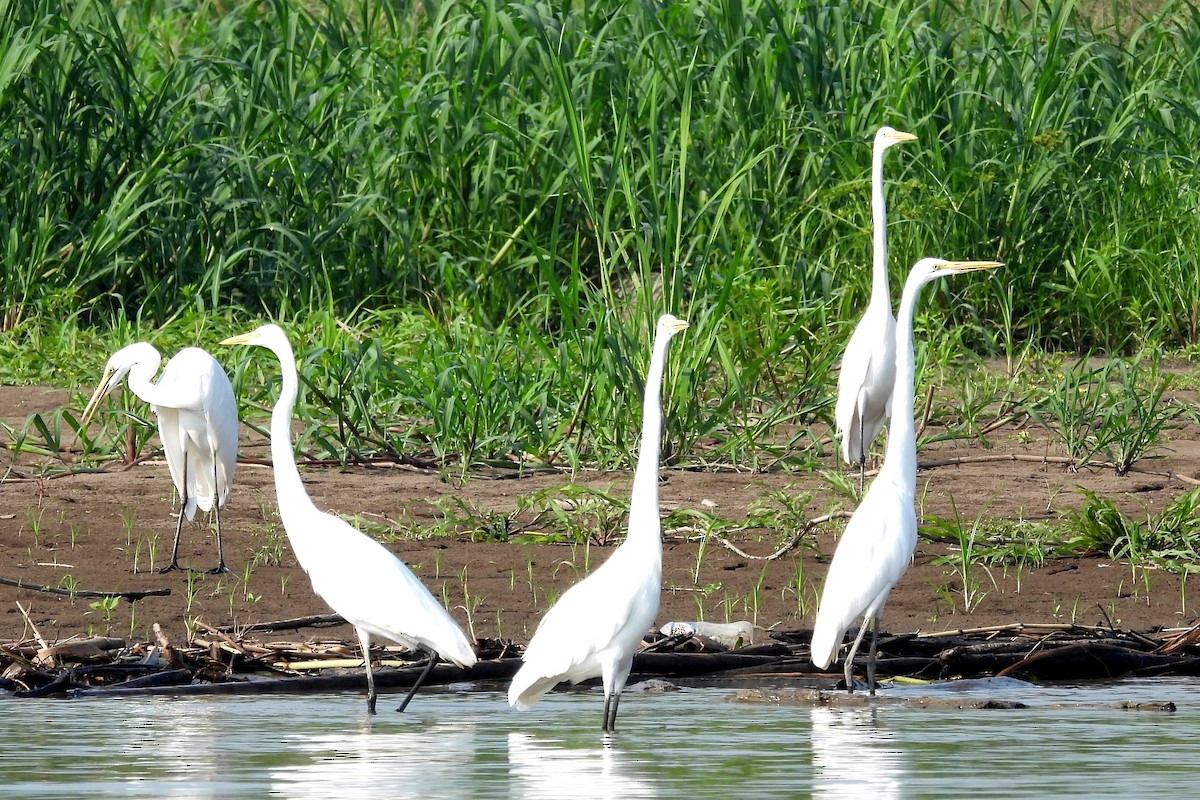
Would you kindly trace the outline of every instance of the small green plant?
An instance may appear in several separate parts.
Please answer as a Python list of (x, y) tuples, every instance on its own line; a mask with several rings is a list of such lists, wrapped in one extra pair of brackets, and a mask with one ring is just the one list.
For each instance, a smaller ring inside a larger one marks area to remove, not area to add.
[(122, 521), (126, 534), (126, 545), (131, 547), (133, 539), (133, 532), (136, 522), (138, 511), (133, 508), (123, 508), (120, 513)]
[(1043, 380), (1050, 388), (1044, 391), (1042, 399), (1030, 409), (1030, 413), (1058, 436), (1078, 469), (1097, 455), (1104, 456), (1122, 476), (1138, 461), (1145, 457), (1160, 439), (1163, 430), (1177, 414), (1176, 410), (1163, 402), (1163, 396), (1170, 384), (1170, 376), (1162, 376), (1160, 368), (1160, 354), (1150, 355), (1150, 367), (1145, 369), (1141, 355), (1131, 361), (1114, 357), (1098, 367), (1089, 366), (1085, 357), (1073, 368), (1046, 367)]
[(89, 607), (102, 613), (105, 622), (111, 621), (112, 613), (118, 606), (120, 602), (120, 597), (116, 596), (106, 596), (95, 601), (89, 604)]
[(40, 537), (42, 520), (44, 513), (44, 509), (40, 507), (32, 507), (26, 509), (26, 514), (30, 530), (33, 537), (34, 545), (38, 547)]
[(199, 591), (199, 587), (200, 573), (188, 568), (186, 571), (186, 588), (185, 611), (190, 612)]
[(76, 593), (78, 589), (78, 581), (72, 574), (65, 574), (58, 583), (58, 587), (68, 591), (70, 600), (73, 605), (76, 598)]
[[(946, 574), (957, 582), (964, 613), (969, 614), (976, 610), (989, 591), (985, 588), (978, 571), (983, 571), (991, 581), (992, 587), (996, 588), (995, 579), (986, 565), (980, 562), (976, 541), (983, 519), (982, 509), (968, 528), (964, 526), (952, 501), (953, 518), (948, 520), (932, 516), (925, 517), (924, 526), (929, 537), (954, 541), (955, 554), (937, 557), (933, 563), (952, 566), (951, 572)], [(950, 584), (946, 584), (946, 594), (951, 593)]]

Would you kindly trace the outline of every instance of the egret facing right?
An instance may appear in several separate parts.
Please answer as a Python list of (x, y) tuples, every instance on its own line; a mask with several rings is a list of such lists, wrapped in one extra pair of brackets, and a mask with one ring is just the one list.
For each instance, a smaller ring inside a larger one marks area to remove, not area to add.
[(915, 372), (913, 341), (913, 313), (920, 289), (938, 277), (1001, 267), (998, 261), (947, 261), (928, 257), (916, 263), (908, 277), (898, 311), (896, 334), (896, 383), (892, 398), (891, 422), (884, 462), (841, 536), (826, 578), (811, 642), (811, 659), (822, 670), (835, 661), (846, 629), (861, 615), (863, 623), (845, 659), (845, 678), (848, 691), (853, 692), (852, 661), (869, 624), (874, 632), (867, 661), (867, 680), (870, 693), (875, 694), (876, 651), (880, 617), (891, 590), (909, 566), (918, 537), (915, 510), (916, 470), (915, 420), (913, 411)]
[(879, 129), (874, 140), (872, 166), (873, 266), (872, 292), (868, 306), (847, 344), (839, 373), (835, 417), (836, 430), (840, 437), (843, 459), (847, 465), (858, 464), (862, 489), (866, 456), (887, 415), (895, 381), (895, 319), (892, 314), (887, 265), (886, 209), (882, 175), (884, 154), (894, 144), (916, 140), (914, 135), (885, 126)]
[(661, 524), (658, 498), (659, 458), (662, 418), (659, 395), (668, 344), (672, 337), (688, 327), (688, 323), (666, 314), (657, 323), (652, 355), (645, 383), (640, 451), (632, 486), (627, 538), (599, 568), (565, 592), (543, 617), (524, 654), (524, 663), (513, 679), (508, 694), (510, 705), (526, 710), (564, 679), (573, 683), (598, 676), (602, 677), (605, 698), (602, 731), (614, 731), (620, 695), (631, 671), (633, 656), (659, 610), (662, 568)]

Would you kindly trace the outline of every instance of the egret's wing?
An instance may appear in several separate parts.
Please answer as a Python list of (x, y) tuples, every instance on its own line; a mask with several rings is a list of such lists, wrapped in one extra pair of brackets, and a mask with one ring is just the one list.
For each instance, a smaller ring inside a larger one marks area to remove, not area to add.
[[(185, 451), (181, 433), (180, 413), (176, 408), (152, 405), (151, 409), (157, 415), (160, 438), (170, 473), (179, 497), (185, 497), (184, 476)], [(187, 509), (181, 509), (181, 513), (187, 513)], [(188, 518), (192, 519), (192, 514), (187, 514)]]
[[(460, 665), (469, 666), (476, 662), (474, 650), (459, 626), (421, 581), (392, 553), (339, 518), (313, 509), (311, 518), (299, 523), (292, 519), (285, 527), (300, 560), (312, 580), (314, 591), (349, 622), (377, 636), (408, 645), (415, 642)], [(292, 532), (298, 525), (310, 528), (302, 536), (310, 541), (300, 547)]]
[(857, 463), (875, 438), (887, 417), (895, 379), (895, 322), (890, 309), (868, 309), (847, 345), (838, 379), (838, 392), (835, 408), (835, 423), (842, 445), (843, 460), (848, 464)]
[(219, 505), (223, 505), (228, 496), (236, 467), (238, 439), (238, 427), (237, 404), (232, 386), (225, 372), (219, 364), (210, 358), (211, 370), (201, 378), (206, 432), (206, 448), (213, 454), (215, 463), (209, 463), (209, 475), (215, 474), (217, 484), (213, 492)]
[(916, 523), (914, 510), (885, 474), (873, 483), (849, 523), (839, 542), (825, 580), (812, 638), (812, 659), (817, 666), (825, 668), (836, 659), (836, 651), (847, 628), (872, 607), (881, 595), (886, 595), (909, 567), (915, 542)]
[(838, 390), (835, 408), (835, 424), (842, 443), (843, 460), (848, 464), (858, 461), (861, 450), (859, 416), (860, 395), (871, 371), (871, 362), (873, 351), (873, 325), (870, 314), (866, 314), (855, 329), (846, 347), (838, 377)]

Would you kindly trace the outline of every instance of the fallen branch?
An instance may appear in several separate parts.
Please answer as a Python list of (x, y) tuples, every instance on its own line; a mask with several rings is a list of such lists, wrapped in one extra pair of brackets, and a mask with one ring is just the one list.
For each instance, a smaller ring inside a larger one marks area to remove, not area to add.
[(713, 538), (723, 546), (743, 558), (754, 560), (774, 560), (786, 554), (796, 547), (803, 538), (817, 526), (838, 518), (847, 519), (852, 516), (852, 512), (839, 509), (828, 514), (807, 520), (801, 531), (795, 535), (774, 552), (766, 556), (757, 556), (747, 553), (719, 534), (713, 534)]
[(309, 627), (319, 627), (346, 624), (345, 618), (338, 614), (328, 614), (326, 615), (315, 615), (247, 625), (230, 625), (215, 627), (215, 631), (226, 634), (230, 633), (243, 634), (253, 631), (260, 632), (273, 632), (283, 630), (294, 630)]
[(0, 584), (28, 590), (77, 597), (93, 597), (97, 598), (114, 597), (119, 597), (134, 601), (150, 596), (166, 596), (171, 594), (170, 588), (136, 591), (94, 591), (77, 589), (73, 590), (35, 584), (13, 579), (0, 578)]

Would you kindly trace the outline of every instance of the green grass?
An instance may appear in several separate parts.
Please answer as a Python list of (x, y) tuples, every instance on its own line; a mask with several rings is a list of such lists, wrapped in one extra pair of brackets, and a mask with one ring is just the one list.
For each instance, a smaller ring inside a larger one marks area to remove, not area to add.
[[(299, 451), (320, 458), (422, 457), (456, 477), (483, 466), (525, 469), (629, 466), (640, 434), (640, 395), (654, 317), (667, 310), (693, 322), (673, 347), (666, 377), (663, 460), (809, 470), (818, 451), (810, 424), (830, 419), (834, 364), (869, 291), (869, 136), (884, 122), (917, 134), (918, 145), (887, 164), (893, 280), (921, 255), (1003, 259), (1007, 265), (990, 279), (936, 287), (920, 317), (922, 375), (936, 375), (965, 351), (1004, 356), (1011, 370), (1053, 350), (1130, 354), (1194, 347), (1200, 329), (1195, 172), (1200, 112), (1184, 99), (1200, 93), (1200, 12), (1181, 2), (1098, 29), (1066, 0), (957, 8), (945, 2), (782, 4), (773, 1), (541, 5), (486, 0), (401, 6), (360, 1), (173, 4), (0, 0), (0, 232), (0, 380), (91, 387), (108, 352), (142, 337), (169, 353), (194, 342), (216, 352), (234, 376), (248, 421), (261, 427), (276, 390), (271, 363), (213, 347), (218, 339), (272, 317), (289, 329), (302, 364)], [(1015, 381), (955, 385), (956, 398), (935, 408), (951, 437), (987, 440), (977, 418), (996, 397), (1000, 415), (1035, 402)], [(1164, 419), (1159, 395), (1120, 401), (1123, 420), (1143, 414), (1139, 436), (1079, 444), (1078, 457), (1130, 462), (1151, 453)], [(122, 457), (128, 427), (144, 442), (148, 409), (127, 397), (106, 414), (91, 457)], [(73, 441), (77, 420), (70, 409), (7, 431), (8, 445), (54, 453)]]

